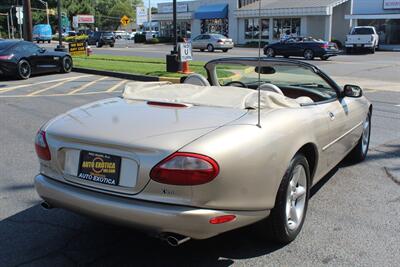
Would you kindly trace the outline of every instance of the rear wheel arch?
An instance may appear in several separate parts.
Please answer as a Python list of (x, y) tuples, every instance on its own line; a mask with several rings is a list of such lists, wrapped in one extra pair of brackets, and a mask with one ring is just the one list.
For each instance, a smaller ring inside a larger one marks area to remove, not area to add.
[(311, 183), (312, 185), (312, 183), (317, 166), (318, 162), (318, 153), (316, 145), (312, 143), (308, 143), (304, 145), (296, 152), (296, 154), (299, 153), (303, 154), (306, 158), (308, 162), (310, 171), (310, 175)]

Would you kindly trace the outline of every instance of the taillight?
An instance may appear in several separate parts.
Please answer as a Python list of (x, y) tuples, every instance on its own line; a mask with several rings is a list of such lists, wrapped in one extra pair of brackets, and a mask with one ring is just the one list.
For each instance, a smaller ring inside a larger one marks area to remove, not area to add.
[(41, 130), (39, 130), (36, 136), (35, 141), (35, 148), (37, 155), (40, 159), (48, 161), (51, 160), (51, 156), (48, 144), (46, 139), (46, 135), (45, 131)]
[(224, 42), (223, 40), (218, 40), (217, 42), (221, 44), (225, 43)]
[(207, 156), (193, 153), (176, 152), (159, 163), (151, 170), (150, 177), (155, 181), (166, 184), (175, 185), (198, 185), (207, 183), (213, 180), (219, 174), (219, 167), (216, 161)]
[(0, 60), (9, 60), (13, 58), (14, 56), (14, 54), (9, 54), (11, 55), (0, 55)]
[(321, 48), (326, 49), (330, 48), (329, 47), (329, 44), (327, 43), (325, 43), (321, 45)]

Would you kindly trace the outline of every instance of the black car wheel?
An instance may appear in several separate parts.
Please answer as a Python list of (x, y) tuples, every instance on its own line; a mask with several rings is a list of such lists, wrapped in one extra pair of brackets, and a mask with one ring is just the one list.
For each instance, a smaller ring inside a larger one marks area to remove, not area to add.
[(325, 56), (321, 56), (321, 60), (324, 60), (325, 61), (329, 59), (329, 57)]
[(51, 42), (51, 40), (48, 40), (49, 45)]
[(310, 60), (314, 59), (314, 52), (312, 50), (308, 49), (305, 50), (303, 55), (306, 60)]
[(67, 73), (71, 72), (73, 66), (73, 62), (71, 57), (70, 56), (66, 56), (62, 58), (62, 62), (61, 71), (63, 73)]
[(212, 44), (208, 44), (207, 47), (208, 52), (213, 52), (214, 50), (214, 46)]
[(266, 52), (266, 56), (271, 57), (275, 57), (275, 52), (273, 48), (267, 48)]
[(228, 49), (223, 49), (222, 51), (226, 53), (227, 51), (228, 53)]
[(18, 78), (23, 79), (28, 79), (30, 77), (31, 73), (31, 67), (28, 61), (23, 59), (19, 61), (17, 67), (17, 74)]
[(200, 49), (201, 53), (202, 52), (206, 51), (204, 49)]
[(110, 47), (114, 47), (114, 43), (112, 43), (111, 42)]
[(96, 41), (96, 47), (99, 48), (102, 46), (100, 42), (98, 41)]

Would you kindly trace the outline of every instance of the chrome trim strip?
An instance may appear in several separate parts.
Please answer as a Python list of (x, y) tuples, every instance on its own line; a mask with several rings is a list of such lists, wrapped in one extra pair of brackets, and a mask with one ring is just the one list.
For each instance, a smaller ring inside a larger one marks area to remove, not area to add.
[(324, 151), (340, 140), (350, 133), (363, 124), (363, 121), (362, 121), (356, 125), (348, 131), (328, 144), (322, 148), (322, 151)]

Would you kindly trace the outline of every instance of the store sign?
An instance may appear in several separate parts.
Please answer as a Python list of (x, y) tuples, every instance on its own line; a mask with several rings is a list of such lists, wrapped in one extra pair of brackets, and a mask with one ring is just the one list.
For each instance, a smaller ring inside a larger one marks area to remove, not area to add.
[(86, 42), (73, 42), (68, 44), (70, 45), (68, 46), (69, 50), (69, 54), (73, 56), (77, 56), (86, 55)]
[(95, 22), (94, 17), (93, 15), (77, 15), (78, 24), (83, 23), (93, 24)]
[(179, 56), (179, 60), (180, 62), (184, 62), (193, 60), (192, 53), (192, 44), (190, 43), (180, 43), (178, 44)]
[(143, 25), (146, 21), (147, 23), (147, 8), (143, 7), (136, 7), (136, 24), (139, 25)]
[(400, 0), (384, 0), (384, 9), (400, 9)]
[[(171, 3), (167, 3), (165, 4), (161, 4), (158, 6), (159, 8), (158, 12), (161, 13), (173, 13), (173, 4)], [(177, 13), (189, 12), (188, 11), (188, 4), (186, 3), (177, 3)]]

